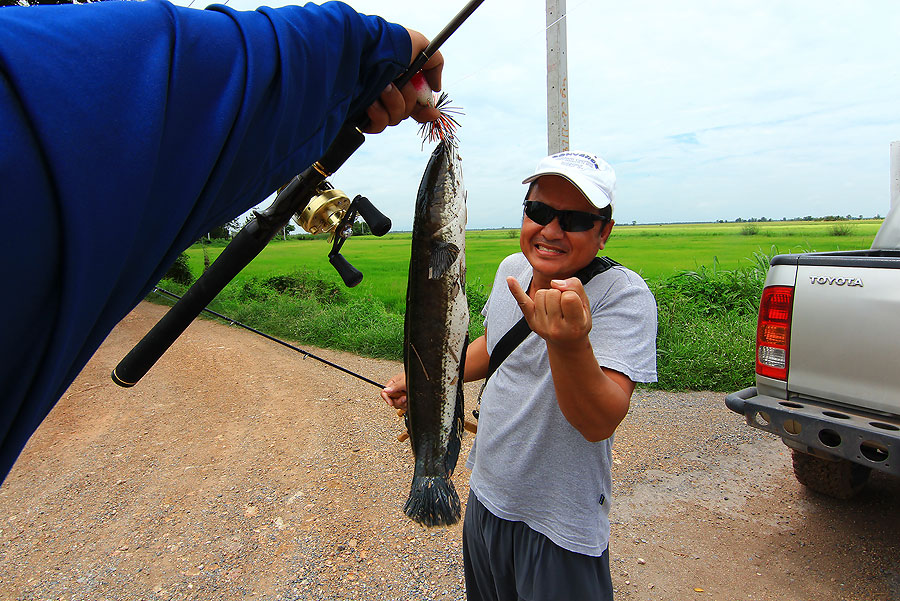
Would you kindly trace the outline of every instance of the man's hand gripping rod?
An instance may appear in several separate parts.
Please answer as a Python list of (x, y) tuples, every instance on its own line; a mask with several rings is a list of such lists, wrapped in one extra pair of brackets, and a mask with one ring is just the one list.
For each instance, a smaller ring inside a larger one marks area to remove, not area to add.
[[(370, 121), (364, 111), (346, 121), (323, 156), (284, 187), (271, 205), (240, 230), (216, 260), (185, 294), (125, 357), (111, 373), (113, 381), (123, 387), (133, 386), (143, 377), (188, 326), (229, 282), (246, 266), (289, 221), (293, 215), (302, 211), (310, 201), (326, 178), (335, 172), (364, 143), (365, 137), (362, 131)], [(456, 29), (470, 16), (484, 0), (471, 0), (416, 58), (409, 67), (394, 83), (399, 89), (406, 85)], [(361, 211), (371, 208), (376, 222), (380, 213), (368, 204)], [(335, 267), (345, 262), (340, 255)]]

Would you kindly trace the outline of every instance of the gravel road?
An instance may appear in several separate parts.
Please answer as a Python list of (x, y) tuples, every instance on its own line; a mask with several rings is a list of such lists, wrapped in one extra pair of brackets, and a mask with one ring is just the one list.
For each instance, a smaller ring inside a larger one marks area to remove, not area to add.
[[(193, 324), (154, 369), (134, 389), (119, 389), (108, 378), (112, 368), (165, 311), (163, 307), (143, 303), (119, 325), (41, 427), (0, 489), (0, 598), (22, 600), (351, 600), (464, 600), (459, 526), (426, 531), (401, 514), (413, 469), (408, 443), (399, 443), (400, 421), (377, 396), (377, 388), (239, 329), (201, 320)], [(715, 392), (668, 393), (638, 389), (629, 415), (616, 433), (611, 569), (618, 600), (900, 600), (900, 483), (877, 474), (857, 500), (842, 503), (807, 492), (792, 478), (788, 449), (769, 435), (744, 426)], [(398, 363), (311, 348), (307, 350), (382, 382), (401, 368)], [(453, 481), (465, 500), (468, 473), (461, 464)], [(467, 401), (473, 402), (478, 389), (467, 390)]]

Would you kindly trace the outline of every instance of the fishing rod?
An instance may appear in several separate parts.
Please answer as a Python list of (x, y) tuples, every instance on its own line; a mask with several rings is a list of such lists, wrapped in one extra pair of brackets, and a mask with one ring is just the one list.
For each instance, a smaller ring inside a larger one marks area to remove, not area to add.
[[(296, 222), (312, 233), (328, 231), (333, 233), (333, 245), (328, 258), (348, 287), (356, 286), (362, 279), (362, 273), (353, 267), (340, 253), (341, 246), (352, 233), (352, 222), (360, 215), (377, 237), (390, 231), (391, 221), (363, 197), (357, 196), (351, 203), (343, 193), (333, 188), (327, 181), (366, 140), (362, 130), (370, 123), (364, 108), (343, 124), (335, 138), (322, 157), (280, 189), (273, 203), (263, 212), (254, 212), (254, 218), (239, 231), (219, 256), (185, 294), (116, 366), (111, 375), (114, 382), (122, 387), (130, 387), (137, 383), (212, 300), (268, 243), (294, 217)], [(415, 59), (410, 66), (394, 83), (399, 88), (405, 86), (439, 48), (481, 4), (484, 0), (470, 0)]]
[[(205, 307), (203, 311), (221, 319), (233, 325), (238, 326), (288, 348), (303, 355), (304, 358), (309, 357), (314, 359), (379, 388), (383, 389), (385, 385), (368, 378), (302, 349), (243, 323)], [(179, 301), (182, 297), (155, 285), (154, 291), (158, 293)]]
[[(240, 322), (206, 307), (202, 310), (233, 325), (238, 326), (301, 354), (306, 358), (309, 357), (381, 389), (385, 387), (384, 385), (316, 355)], [(179, 301), (182, 297), (159, 287), (155, 286), (153, 291)], [(471, 433), (477, 433), (477, 423), (464, 420), (464, 428)], [(409, 437), (409, 432), (406, 430), (397, 436), (398, 442), (405, 442)], [(403, 418), (407, 412), (401, 409), (397, 411), (398, 417)]]

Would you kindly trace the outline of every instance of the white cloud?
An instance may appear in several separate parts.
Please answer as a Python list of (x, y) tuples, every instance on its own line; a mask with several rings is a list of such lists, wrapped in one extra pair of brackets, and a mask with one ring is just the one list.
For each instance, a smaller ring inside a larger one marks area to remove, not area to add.
[[(676, 3), (648, 0), (625, 3), (568, 0), (568, 56), (571, 146), (596, 152), (609, 160), (618, 172), (617, 219), (621, 222), (657, 222), (836, 214), (870, 215), (887, 213), (889, 143), (900, 138), (900, 5), (888, 0), (851, 3), (764, 0), (727, 2), (701, 1)], [(523, 179), (546, 150), (544, 1), (487, 0), (442, 49), (447, 62), (443, 86), (464, 112), (460, 137), (469, 202), (470, 228), (518, 225)], [(412, 124), (405, 124), (388, 133), (371, 137), (333, 179), (351, 195), (364, 194), (393, 219), (396, 229), (410, 229), (416, 189), (427, 160)], [(379, 15), (434, 36), (464, 3), (358, 0), (349, 2), (360, 11)], [(252, 9), (255, 0), (229, 0), (230, 7)]]

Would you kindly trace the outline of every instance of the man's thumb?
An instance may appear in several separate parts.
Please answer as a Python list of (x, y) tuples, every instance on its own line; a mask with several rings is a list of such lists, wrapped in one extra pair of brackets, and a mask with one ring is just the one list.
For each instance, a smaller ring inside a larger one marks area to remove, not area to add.
[(529, 315), (526, 310), (533, 306), (533, 302), (528, 295), (522, 288), (518, 281), (513, 276), (507, 276), (507, 283), (510, 291), (525, 315)]

